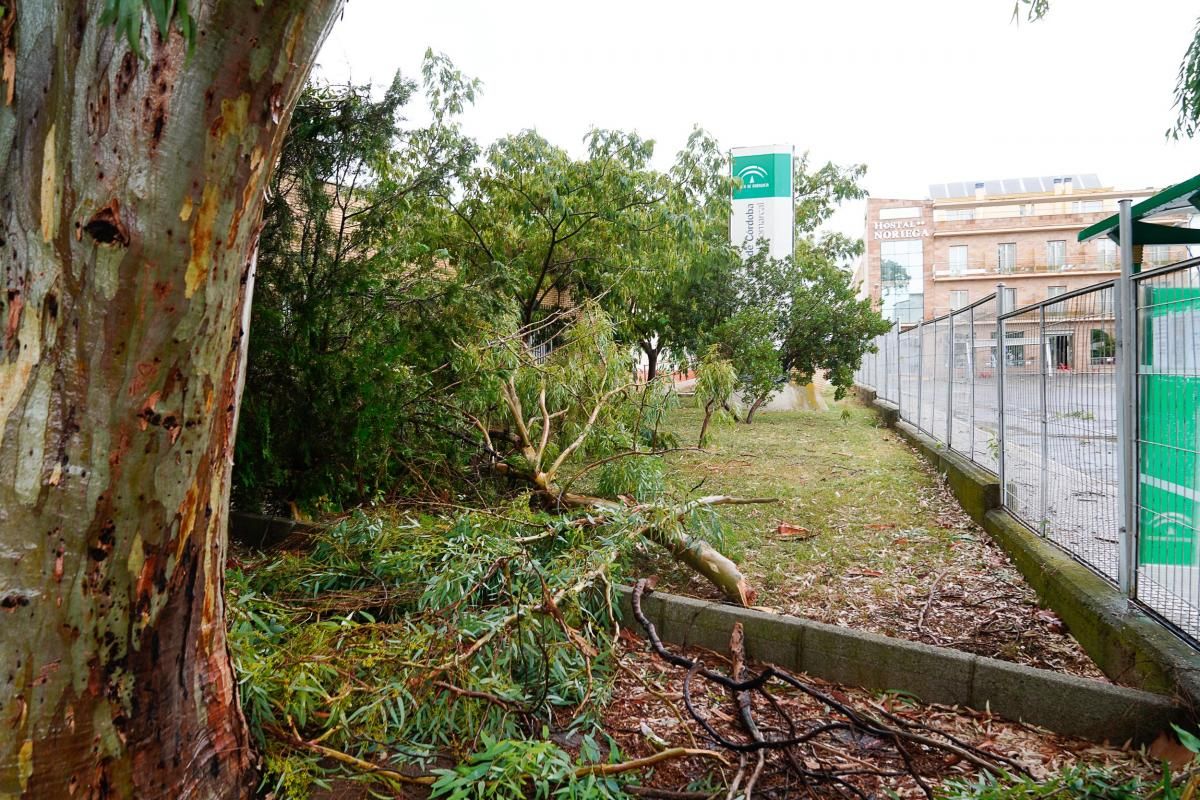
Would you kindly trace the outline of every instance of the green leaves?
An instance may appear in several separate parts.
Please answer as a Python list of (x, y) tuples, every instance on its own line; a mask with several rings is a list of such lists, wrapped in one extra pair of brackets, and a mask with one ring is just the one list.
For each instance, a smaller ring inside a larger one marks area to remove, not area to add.
[(1176, 724), (1172, 723), (1172, 727), (1180, 741), (1182, 745), (1194, 754), (1200, 756), (1200, 737)]
[[(461, 764), (439, 773), (436, 792), (445, 797), (618, 797), (618, 781), (574, 776), (580, 765), (601, 761), (598, 719), (612, 687), (612, 584), (593, 576), (633, 548), (634, 539), (623, 527), (587, 528), (561, 518), (530, 511), (528, 498), (519, 498), (507, 506), (448, 519), (369, 516), (361, 513), (313, 537), (309, 553), (262, 555), (227, 574), (229, 639), (245, 714), (266, 755), (266, 784), (285, 798), (307, 798), (310, 784), (335, 777), (387, 783), (385, 779), (292, 751), (271, 732), (296, 726), (299, 734), (357, 758), (384, 765), (393, 760), (427, 770), (438, 756)], [(563, 734), (583, 737), (577, 760), (541, 734), (541, 740), (524, 741), (550, 720), (572, 720)], [(544, 613), (548, 595), (558, 597), (555, 614)]]
[(334, 509), (357, 503), (378, 501), (399, 490), (440, 488), (457, 479), (470, 443), (454, 436), (460, 421), (442, 405), (442, 388), (456, 381), (450, 366), (458, 343), (470, 342), (490, 309), (488, 296), (469, 288), (429, 231), (439, 225), (445, 212), (435, 199), (459, 178), (479, 150), (457, 127), (455, 112), (475, 96), (475, 83), (462, 76), (444, 56), (427, 56), (424, 72), (434, 120), (426, 127), (407, 127), (401, 114), (419, 87), (398, 73), (380, 98), (368, 86), (311, 84), (300, 98), (273, 178), (260, 243), (247, 382), (237, 443), (234, 497), (243, 508), (281, 508), (292, 502), (307, 509)]
[[(196, 34), (195, 21), (189, 12), (185, 0), (105, 0), (99, 23), (113, 25), (118, 35), (126, 39), (131, 50), (138, 55), (142, 55), (142, 28), (144, 11), (148, 9), (156, 24), (158, 31), (164, 38), (168, 35), (169, 25), (173, 19), (178, 19), (180, 30), (188, 45), (189, 53), (194, 49)], [(256, 4), (261, 6), (263, 0), (255, 0)]]
[[(454, 769), (435, 770), (439, 778), (432, 788), (431, 798), (445, 798), (449, 800), (515, 800), (561, 798), (577, 800), (604, 800), (624, 797), (619, 780), (575, 776), (576, 767), (569, 755), (551, 741), (510, 740), (495, 740), (485, 735), (481, 739), (482, 748)], [(590, 749), (596, 756), (600, 755), (593, 742)], [(586, 757), (581, 746), (581, 756)]]

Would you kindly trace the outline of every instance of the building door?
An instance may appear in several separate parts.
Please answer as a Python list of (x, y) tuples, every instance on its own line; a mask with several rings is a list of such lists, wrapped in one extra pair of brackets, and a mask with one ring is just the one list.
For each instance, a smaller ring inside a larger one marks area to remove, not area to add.
[(1067, 370), (1072, 368), (1073, 344), (1073, 333), (1047, 333), (1047, 345), (1050, 368), (1057, 370)]

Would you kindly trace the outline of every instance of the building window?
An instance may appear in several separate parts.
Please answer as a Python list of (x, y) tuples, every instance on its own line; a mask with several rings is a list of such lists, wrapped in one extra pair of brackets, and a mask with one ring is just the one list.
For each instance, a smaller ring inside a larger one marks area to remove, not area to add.
[(893, 240), (882, 242), (880, 248), (881, 312), (885, 319), (905, 324), (919, 322), (923, 317), (923, 242), (919, 240)]
[[(1006, 366), (1025, 366), (1024, 331), (1016, 330), (1018, 331), (1005, 331), (1005, 339), (1007, 340), (1004, 347), (1005, 353), (1005, 362)], [(1010, 343), (1011, 340), (1015, 340), (1020, 343)]]
[[(1063, 316), (1067, 311), (1068, 302), (1061, 302), (1057, 303), (1051, 303), (1046, 306), (1046, 314), (1053, 316)], [(1047, 299), (1051, 300), (1065, 294), (1067, 290), (1067, 286), (1047, 286)]]
[(1003, 289), (1002, 303), (1003, 305), (1003, 312), (1006, 313), (1014, 310), (1017, 306), (1017, 297), (1015, 288), (1007, 287)]
[(1144, 247), (1143, 259), (1145, 264), (1153, 266), (1158, 266), (1166, 264), (1170, 262), (1170, 247), (1167, 245), (1148, 245)]
[(969, 302), (969, 294), (968, 290), (951, 290), (949, 294), (950, 296), (950, 310), (956, 311), (965, 307)]
[(934, 220), (938, 222), (949, 221), (962, 221), (973, 220), (975, 217), (975, 209), (936, 209), (934, 212)]
[(951, 275), (961, 275), (965, 273), (967, 269), (968, 245), (953, 245), (949, 247), (949, 266)]
[(1094, 365), (1115, 363), (1115, 337), (1109, 332), (1102, 329), (1092, 329), (1090, 333), (1090, 363)]
[(922, 210), (920, 207), (888, 207), (878, 209), (878, 219), (883, 220), (914, 219), (920, 218)]
[(1065, 265), (1065, 260), (1066, 244), (1065, 240), (1052, 240), (1047, 242), (1046, 254), (1047, 262), (1047, 266), (1051, 269), (1062, 269)]
[(998, 243), (998, 271), (1002, 273), (1010, 273), (1014, 271), (1016, 267), (1016, 243)]
[(1118, 248), (1116, 243), (1110, 239), (1106, 238), (1101, 238), (1096, 241), (1098, 264), (1105, 267), (1114, 268), (1118, 267)]

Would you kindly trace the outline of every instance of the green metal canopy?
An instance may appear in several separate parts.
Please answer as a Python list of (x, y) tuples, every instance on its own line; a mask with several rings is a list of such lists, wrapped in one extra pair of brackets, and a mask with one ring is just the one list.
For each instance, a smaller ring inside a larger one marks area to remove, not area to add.
[[(1200, 210), (1200, 174), (1164, 190), (1132, 206), (1131, 213), (1133, 224), (1133, 244), (1138, 245), (1200, 244), (1200, 229), (1184, 228), (1155, 224), (1142, 221), (1146, 218), (1165, 213), (1187, 209)], [(1114, 241), (1119, 241), (1118, 228), (1119, 214), (1107, 218), (1079, 232), (1078, 241), (1083, 242), (1106, 235)]]

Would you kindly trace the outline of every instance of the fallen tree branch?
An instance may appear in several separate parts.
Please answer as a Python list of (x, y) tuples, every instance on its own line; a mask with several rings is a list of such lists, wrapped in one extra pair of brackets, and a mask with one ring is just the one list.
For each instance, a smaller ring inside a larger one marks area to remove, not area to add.
[[(686, 671), (683, 678), (683, 702), (689, 714), (719, 747), (742, 755), (775, 752), (783, 754), (781, 769), (808, 785), (823, 783), (834, 784), (861, 797), (866, 795), (846, 780), (847, 776), (868, 774), (881, 778), (906, 773), (927, 797), (933, 798), (933, 790), (924, 779), (916, 757), (942, 753), (970, 763), (982, 771), (1001, 778), (1005, 773), (1029, 774), (1018, 762), (973, 746), (927, 725), (912, 724), (882, 710), (883, 721), (782, 670), (768, 665), (760, 673), (743, 678), (744, 648), (740, 629), (736, 627), (730, 644), (733, 652), (731, 676), (705, 668), (700, 661), (667, 650), (641, 607), (642, 597), (650, 588), (646, 580), (639, 580), (632, 596), (633, 615), (646, 632), (652, 650), (663, 660)], [(809, 765), (820, 760), (793, 757), (791, 750), (814, 755), (813, 745), (821, 744), (825, 749), (846, 740), (874, 742), (873, 747), (891, 746), (890, 760), (900, 762), (900, 766), (848, 770), (831, 766), (814, 768)], [(736, 741), (721, 733), (693, 701), (693, 684), (698, 677), (716, 684), (728, 692), (738, 706), (739, 721), (750, 736), (749, 741)], [(789, 717), (767, 688), (774, 681), (797, 690), (835, 712), (833, 719), (809, 719), (799, 723)], [(755, 719), (750, 694), (760, 694), (787, 723), (788, 735), (772, 738), (765, 737)], [(752, 790), (762, 769), (758, 768), (746, 788)]]
[(263, 729), (276, 738), (295, 748), (308, 750), (338, 762), (392, 781), (408, 784), (429, 786), (433, 784), (437, 777), (430, 775), (411, 776), (391, 769), (385, 768), (330, 747), (304, 739), (295, 732), (290, 733), (274, 726), (267, 726)]
[(577, 769), (574, 773), (575, 777), (584, 777), (589, 775), (608, 776), (652, 766), (665, 760), (684, 757), (701, 757), (715, 760), (727, 767), (731, 766), (727, 759), (721, 754), (712, 750), (681, 747), (674, 747), (657, 752), (650, 756), (613, 764), (598, 764), (586, 765)]

